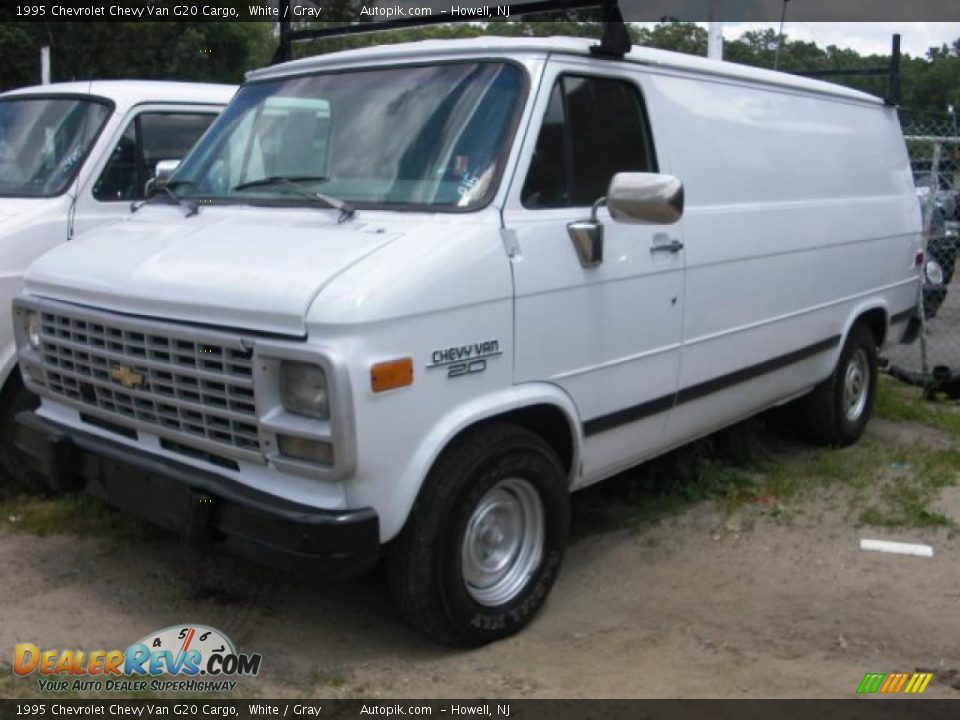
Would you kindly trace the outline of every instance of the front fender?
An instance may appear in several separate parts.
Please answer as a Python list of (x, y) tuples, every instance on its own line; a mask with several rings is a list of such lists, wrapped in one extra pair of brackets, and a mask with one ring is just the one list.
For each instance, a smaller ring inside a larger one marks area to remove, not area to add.
[(572, 483), (580, 471), (583, 436), (581, 420), (572, 399), (558, 386), (547, 383), (528, 383), (511, 387), (468, 401), (449, 410), (433, 427), (416, 449), (395, 483), (390, 497), (379, 511), (382, 541), (386, 542), (399, 533), (433, 464), (452, 440), (469, 427), (512, 411), (537, 405), (549, 405), (558, 408), (568, 420), (574, 442), (571, 466), (568, 483)]

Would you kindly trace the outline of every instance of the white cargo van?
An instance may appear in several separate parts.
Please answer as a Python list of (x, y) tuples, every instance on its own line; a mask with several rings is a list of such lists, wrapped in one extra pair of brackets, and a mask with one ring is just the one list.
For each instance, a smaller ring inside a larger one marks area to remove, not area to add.
[[(20, 291), (24, 269), (43, 253), (87, 230), (125, 217), (133, 201), (143, 200), (145, 184), (152, 178), (157, 161), (181, 159), (235, 93), (235, 86), (147, 81), (86, 81), (28, 87), (0, 94), (0, 302), (5, 308)], [(15, 374), (16, 353), (10, 313), (0, 313), (0, 474), (14, 479), (25, 471), (13, 446), (13, 413), (35, 404)]]
[(484, 39), (375, 47), (300, 60), (255, 72), (172, 177), (169, 190), (124, 222), (57, 249), (33, 264), (15, 308), (20, 363), (29, 388), (44, 398), (38, 411), (19, 415), (17, 440), (35, 469), (59, 490), (85, 490), (200, 541), (213, 539), (253, 557), (339, 575), (360, 572), (384, 555), (403, 614), (431, 638), (477, 645), (518, 631), (542, 605), (560, 569), (568, 531), (569, 493), (772, 406), (804, 396), (801, 412), (821, 440), (840, 445), (858, 440), (871, 413), (878, 347), (901, 340), (915, 311), (921, 253), (920, 216), (896, 111), (871, 96), (826, 83), (660, 51), (637, 48), (619, 60), (593, 54), (586, 39)]

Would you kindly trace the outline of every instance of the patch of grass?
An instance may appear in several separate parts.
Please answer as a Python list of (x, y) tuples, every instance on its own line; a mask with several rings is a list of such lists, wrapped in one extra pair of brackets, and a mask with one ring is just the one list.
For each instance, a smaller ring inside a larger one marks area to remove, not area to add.
[(102, 501), (89, 495), (79, 494), (52, 498), (24, 495), (9, 498), (0, 502), (0, 527), (41, 536), (68, 535), (83, 537), (123, 537), (129, 539), (141, 539), (152, 535), (153, 529), (126, 514), (115, 511)]
[[(788, 522), (802, 510), (802, 501), (814, 494), (858, 524), (888, 527), (957, 527), (957, 522), (931, 508), (943, 488), (956, 484), (960, 474), (960, 447), (935, 450), (904, 440), (900, 442), (865, 435), (858, 444), (843, 448), (818, 448), (800, 441), (785, 424), (767, 416), (747, 422), (652, 461), (586, 491), (574, 507), (587, 522), (579, 522), (579, 530), (591, 533), (591, 525), (627, 527), (637, 531), (708, 499), (719, 503), (729, 514), (749, 505), (778, 522)], [(877, 414), (890, 420), (918, 422), (960, 438), (960, 415), (955, 407), (931, 404), (884, 379), (877, 401)]]
[(334, 688), (342, 688), (348, 683), (349, 679), (348, 675), (340, 668), (334, 667), (315, 666), (310, 673), (310, 680), (313, 687), (320, 686)]
[(766, 439), (763, 433), (763, 420), (753, 419), (638, 466), (614, 478), (575, 495), (574, 516), (576, 535), (587, 535), (615, 526), (638, 530), (650, 523), (657, 522), (688, 509), (691, 504), (706, 500), (716, 500), (732, 507), (741, 502), (754, 498), (758, 494), (757, 473)]
[(909, 527), (913, 528), (934, 527), (952, 527), (954, 523), (951, 519), (941, 513), (930, 511), (919, 496), (915, 496), (900, 498), (900, 505), (894, 511), (884, 511), (871, 506), (861, 513), (858, 525), (865, 526), (895, 528)]
[(956, 438), (960, 438), (960, 404), (953, 402), (933, 402), (923, 399), (921, 390), (898, 382), (886, 376), (880, 376), (878, 384), (874, 412), (878, 416), (894, 421), (903, 420), (919, 422), (949, 433)]
[(875, 497), (867, 499), (858, 519), (858, 524), (882, 527), (956, 527), (956, 522), (942, 513), (931, 510), (930, 506), (945, 487), (956, 485), (960, 472), (960, 450), (951, 448), (935, 452), (914, 449), (902, 449), (890, 454), (897, 459), (889, 464), (888, 472), (880, 477), (875, 487)]

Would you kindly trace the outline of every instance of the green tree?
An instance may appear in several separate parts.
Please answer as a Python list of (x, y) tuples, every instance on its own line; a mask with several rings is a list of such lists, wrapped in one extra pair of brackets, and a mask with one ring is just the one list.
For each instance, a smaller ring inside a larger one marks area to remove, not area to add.
[(652, 28), (642, 27), (636, 34), (637, 43), (644, 46), (697, 55), (706, 55), (708, 35), (706, 30), (694, 23), (674, 22), (661, 23)]
[(16, 60), (4, 64), (0, 83), (3, 89), (40, 83), (39, 53), (41, 46), (48, 44), (52, 47), (51, 73), (53, 82), (74, 80), (130, 78), (145, 79), (163, 79), (236, 83), (242, 80), (244, 71), (266, 64), (276, 43), (273, 23), (243, 22), (67, 22), (63, 23), (0, 23), (0, 56)]

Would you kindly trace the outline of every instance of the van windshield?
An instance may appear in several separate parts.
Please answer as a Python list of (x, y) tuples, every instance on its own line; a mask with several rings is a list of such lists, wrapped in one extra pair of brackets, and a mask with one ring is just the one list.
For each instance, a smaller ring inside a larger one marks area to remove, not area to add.
[(179, 196), (242, 203), (311, 203), (303, 188), (362, 207), (403, 207), (428, 206), (434, 209), (472, 209), (484, 204), (493, 192), (503, 166), (508, 136), (512, 130), (523, 85), (521, 70), (511, 63), (473, 62), (331, 73), (246, 84), (173, 176), (169, 185)]
[(110, 114), (110, 107), (103, 101), (68, 98), (32, 97), (0, 99), (0, 196), (47, 197), (60, 194), (67, 189)]

